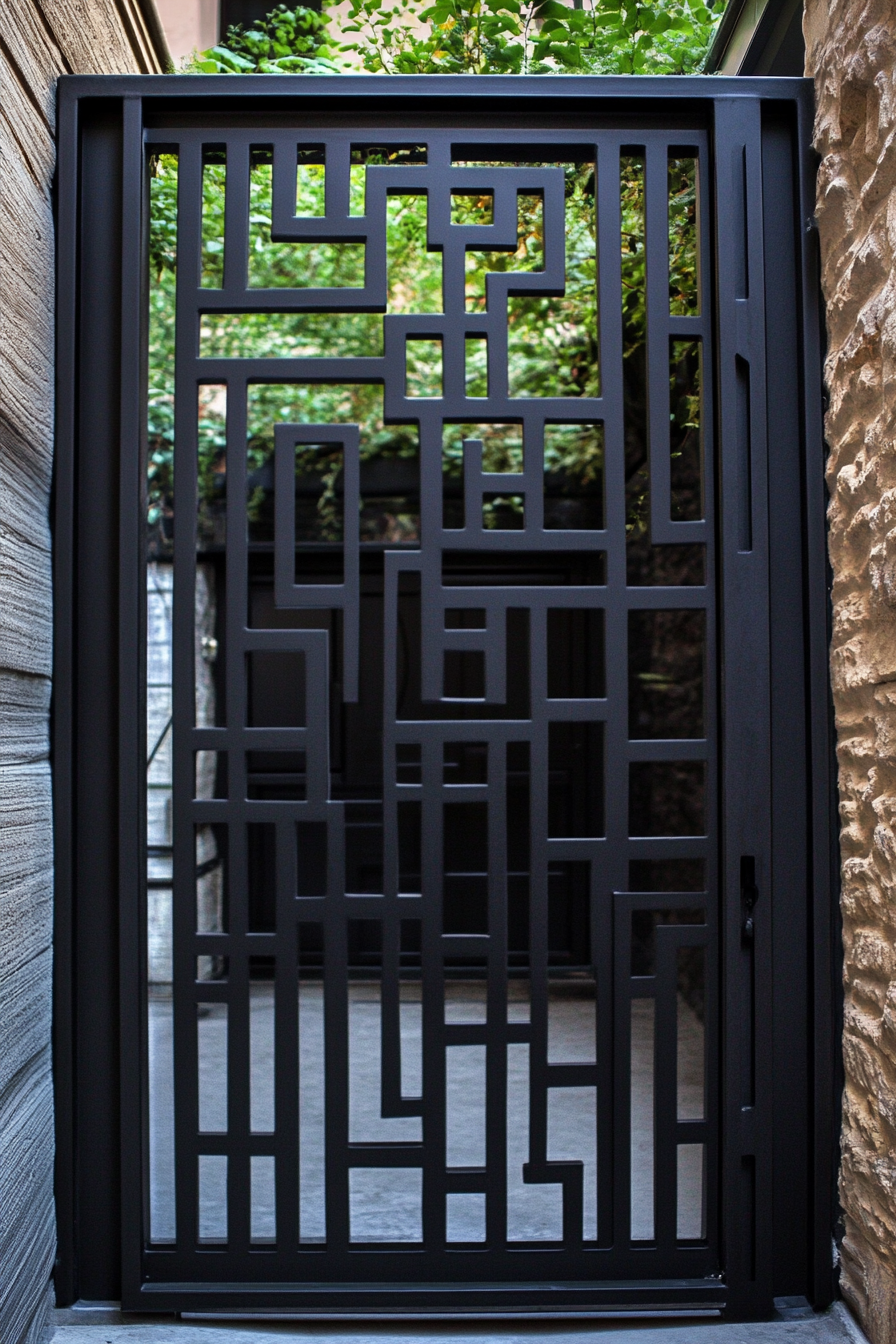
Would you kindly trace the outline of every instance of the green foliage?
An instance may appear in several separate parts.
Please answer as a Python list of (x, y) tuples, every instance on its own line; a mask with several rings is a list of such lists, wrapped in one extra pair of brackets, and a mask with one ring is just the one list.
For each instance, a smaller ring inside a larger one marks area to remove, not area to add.
[(350, 0), (348, 22), (336, 25), (310, 9), (280, 4), (263, 20), (245, 30), (241, 24), (230, 28), (224, 43), (197, 55), (184, 67), (187, 72), (223, 74), (264, 73), (330, 74), (354, 70), (407, 74), (455, 73), (478, 74), (558, 73), (687, 74), (701, 69), (726, 0), (583, 0), (580, 8), (555, 0)]
[[(280, 4), (260, 23), (229, 28), (225, 43), (195, 56), (184, 72), (226, 74), (377, 72), (496, 74), (539, 73), (686, 74), (701, 69), (725, 0), (581, 0), (581, 8), (550, 0), (354, 0), (340, 29), (312, 10)], [(599, 396), (593, 165), (566, 164), (566, 294), (511, 297), (507, 305), (510, 396)], [(177, 260), (177, 163), (164, 155), (153, 163), (150, 245), (150, 348), (148, 520), (162, 551), (169, 543), (173, 510), (175, 296)], [(270, 491), (264, 484), (276, 422), (357, 423), (362, 427), (362, 459), (410, 458), (419, 452), (415, 428), (384, 425), (380, 386), (257, 383), (250, 388), (248, 442), (250, 532), (262, 539)], [(201, 333), (203, 353), (218, 357), (353, 356), (382, 353), (382, 317), (376, 314), (206, 314)], [(250, 176), (250, 286), (349, 288), (363, 283), (363, 248), (346, 244), (271, 242), (271, 167), (257, 155)], [(627, 423), (637, 426), (646, 401), (646, 320), (643, 163), (627, 158), (621, 175), (624, 374)], [(442, 311), (441, 255), (428, 249), (424, 196), (389, 197), (387, 226), (389, 313)], [(220, 541), (225, 490), (226, 388), (200, 387), (197, 412), (200, 536), (207, 545)], [(670, 313), (683, 316), (697, 311), (696, 185), (692, 162), (670, 162)], [(604, 461), (601, 426), (562, 425), (545, 438), (545, 467), (557, 490), (570, 499), (599, 486)], [(521, 196), (516, 251), (467, 252), (467, 310), (484, 309), (488, 273), (543, 269), (543, 227), (541, 198)], [(481, 438), (487, 471), (520, 471), (522, 464), (519, 426), (476, 424), (447, 426), (442, 450), (446, 479), (460, 482), (463, 438)], [(225, 164), (208, 162), (203, 174), (202, 285), (222, 285)], [(335, 537), (338, 456), (312, 448), (300, 451), (296, 470), (317, 473), (322, 483), (316, 512), (320, 539)], [(673, 443), (697, 431), (699, 378), (684, 360), (673, 377)], [(644, 534), (647, 499), (646, 458), (627, 450), (629, 532)], [(324, 165), (299, 162), (299, 215), (324, 213)], [(413, 540), (418, 523), (397, 501), (395, 514), (362, 523), (362, 536)], [(421, 396), (432, 395), (439, 376), (430, 350), (409, 350), (408, 378)], [(367, 164), (399, 161), (390, 151), (370, 151), (351, 167), (352, 213), (363, 214)], [(490, 223), (491, 197), (454, 197), (455, 223)], [(472, 342), (467, 351), (468, 395), (486, 395), (485, 343)], [(516, 495), (496, 497), (489, 525), (519, 509)]]
[[(593, 164), (565, 165), (567, 212), (567, 284), (564, 296), (513, 296), (508, 303), (508, 347), (512, 396), (594, 396), (599, 393)], [(152, 165), (150, 258), (149, 521), (161, 543), (173, 511), (177, 162), (163, 155)], [(415, 457), (419, 449), (415, 428), (385, 425), (379, 385), (286, 385), (260, 382), (250, 387), (247, 464), (251, 479), (263, 471), (273, 451), (273, 425), (280, 422), (361, 424), (361, 459)], [(316, 356), (351, 357), (382, 354), (382, 315), (366, 313), (206, 314), (201, 321), (201, 353), (215, 358)], [(259, 154), (250, 171), (249, 284), (266, 289), (294, 286), (337, 288), (363, 284), (363, 257), (352, 244), (276, 243), (271, 240), (271, 165)], [(428, 250), (426, 197), (407, 193), (387, 198), (388, 312), (441, 312), (443, 302), (441, 253)], [(540, 196), (521, 195), (519, 199), (517, 251), (468, 251), (465, 277), (468, 312), (485, 310), (488, 274), (543, 270), (543, 206)], [(200, 388), (198, 415), (199, 529), (205, 541), (212, 545), (223, 502), (226, 398), (221, 388)], [(461, 479), (463, 437), (482, 438), (488, 471), (519, 471), (522, 467), (519, 426), (446, 426), (443, 455), (446, 478)], [(592, 426), (555, 426), (545, 445), (547, 471), (589, 485), (599, 476), (603, 450)], [(225, 165), (207, 162), (203, 171), (202, 284), (210, 288), (222, 284)], [(437, 394), (430, 342), (411, 343), (408, 361), (409, 390), (420, 397)], [(300, 164), (299, 185), (302, 212), (313, 217), (324, 213), (324, 165)], [(491, 223), (492, 195), (453, 197), (454, 219), (468, 225)], [(473, 343), (466, 359), (469, 395), (485, 395), (485, 343)], [(367, 162), (388, 161), (389, 154), (373, 150), (352, 167), (355, 209), (363, 212)], [(334, 457), (318, 508), (321, 527), (331, 506), (338, 463)], [(264, 527), (264, 492), (259, 485), (250, 499), (250, 526)], [(413, 536), (416, 523), (403, 514), (386, 523), (393, 536)], [(299, 450), (298, 470), (319, 468), (322, 460), (318, 448)]]
[(338, 73), (340, 68), (330, 57), (325, 19), (313, 10), (301, 6), (293, 8), (280, 3), (263, 20), (257, 21), (247, 29), (238, 24), (230, 27), (222, 44), (196, 55), (184, 67), (185, 73), (228, 74), (316, 74), (325, 75)]
[(632, 0), (586, 0), (581, 9), (554, 0), (437, 0), (433, 5), (406, 0), (351, 0), (351, 22), (341, 29), (354, 39), (338, 44), (338, 50), (354, 57), (366, 71), (405, 74), (456, 73), (489, 74), (546, 73), (683, 74), (700, 70), (724, 6), (724, 0), (654, 0), (651, 4)]

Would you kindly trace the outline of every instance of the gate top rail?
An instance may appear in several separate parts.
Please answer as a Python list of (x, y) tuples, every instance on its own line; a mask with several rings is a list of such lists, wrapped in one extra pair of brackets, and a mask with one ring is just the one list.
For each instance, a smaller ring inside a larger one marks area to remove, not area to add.
[(700, 102), (727, 100), (797, 101), (812, 110), (815, 86), (810, 78), (643, 75), (387, 75), (271, 75), (240, 81), (229, 75), (62, 75), (58, 81), (60, 106), (85, 98), (137, 97), (152, 100), (244, 102), (250, 100), (266, 107), (279, 100), (309, 97), (329, 105), (345, 98), (407, 103), (410, 97), (437, 104), (447, 99), (467, 98), (461, 120), (467, 119), (471, 93), (477, 102), (531, 99), (577, 104), (584, 100), (598, 104), (629, 103), (628, 116), (640, 117), (649, 102)]

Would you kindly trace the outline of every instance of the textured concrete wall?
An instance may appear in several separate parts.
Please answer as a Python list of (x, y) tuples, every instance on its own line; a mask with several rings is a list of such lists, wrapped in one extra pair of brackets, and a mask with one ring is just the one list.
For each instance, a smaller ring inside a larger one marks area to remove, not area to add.
[(52, 465), (54, 302), (54, 235), (50, 193), (54, 164), (55, 79), (62, 72), (150, 72), (161, 68), (144, 10), (131, 0), (3, 0), (0, 28), (0, 255), (3, 259), (0, 275), (0, 1340), (5, 1344), (36, 1340), (42, 1331), (55, 1246), (53, 1202), (53, 1123), (50, 1044), (52, 893), (52, 843), (48, 726), (51, 662), (51, 555), (48, 508)]
[(808, 0), (806, 7), (807, 72), (815, 76), (817, 94), (816, 145), (822, 158), (818, 190), (818, 211), (828, 323), (830, 554), (834, 572), (832, 674), (838, 728), (846, 1004), (844, 1046), (846, 1076), (841, 1187), (847, 1229), (842, 1252), (842, 1285), (874, 1344), (896, 1342), (896, 264), (896, 14), (892, 0)]

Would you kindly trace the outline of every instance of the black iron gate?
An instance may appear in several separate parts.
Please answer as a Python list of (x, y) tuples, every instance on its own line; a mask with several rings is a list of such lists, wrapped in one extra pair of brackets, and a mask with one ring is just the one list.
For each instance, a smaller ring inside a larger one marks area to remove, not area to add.
[[(799, 81), (507, 79), (176, 80), (63, 80), (60, 197), (59, 683), (56, 736), (61, 915), (60, 1039), (62, 1256), (58, 1296), (110, 1297), (120, 1208), (124, 1305), (141, 1310), (256, 1308), (359, 1312), (705, 1307), (761, 1314), (776, 1295), (825, 1297), (830, 1157), (828, 796), (817, 337), (807, 236), (809, 89)], [(108, 1115), (120, 1086), (120, 1141)]]

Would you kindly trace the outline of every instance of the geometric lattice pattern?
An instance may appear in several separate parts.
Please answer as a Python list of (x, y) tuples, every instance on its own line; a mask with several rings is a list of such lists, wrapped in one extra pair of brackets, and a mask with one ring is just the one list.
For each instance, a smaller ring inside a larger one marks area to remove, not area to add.
[[(148, 1275), (161, 1281), (306, 1282), (530, 1282), (706, 1276), (717, 1269), (716, 880), (712, 383), (704, 134), (675, 131), (316, 130), (172, 128), (150, 134), (148, 151), (178, 156), (173, 520), (152, 572), (171, 576), (171, 729), (150, 770), (171, 769), (170, 998), (151, 985)], [(390, 271), (389, 212), (397, 198), (416, 200), (427, 255), (441, 264), (441, 307), (432, 313), (395, 302), (403, 280)], [(282, 322), (286, 314), (324, 333), (293, 352), (215, 353), (221, 321)], [(294, 269), (294, 283), (253, 284), (252, 181), (261, 165), (271, 180), (269, 246)], [(209, 525), (197, 397), (212, 388), (227, 441), (215, 466), (227, 496)], [(310, 389), (382, 389), (376, 429), (346, 411), (305, 419)], [(224, 180), (220, 275), (207, 282), (209, 165)], [(309, 284), (312, 249), (361, 260), (349, 284)], [(368, 353), (327, 346), (355, 315), (372, 335)], [(383, 466), (372, 446), (393, 432), (412, 447)], [(268, 388), (287, 389), (276, 423), (260, 424)], [(547, 349), (545, 332), (569, 336), (584, 374), (576, 392), (569, 343)], [(690, 257), (690, 298), (674, 294), (681, 251)], [(578, 254), (580, 310), (569, 310), (573, 248)], [(260, 467), (246, 452), (253, 435), (268, 445)], [(523, 213), (539, 246), (520, 244)]]

